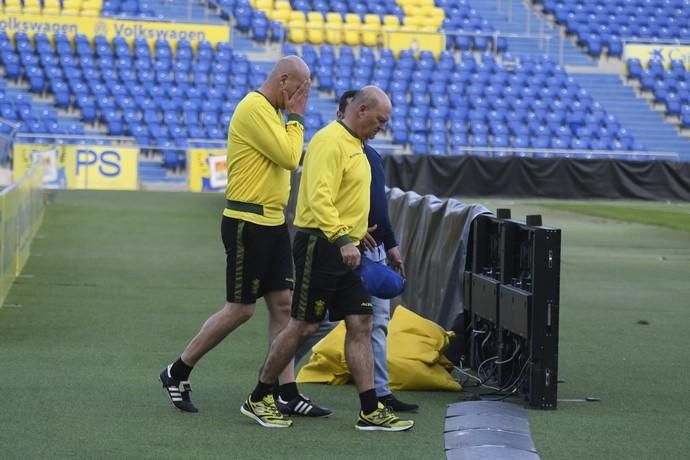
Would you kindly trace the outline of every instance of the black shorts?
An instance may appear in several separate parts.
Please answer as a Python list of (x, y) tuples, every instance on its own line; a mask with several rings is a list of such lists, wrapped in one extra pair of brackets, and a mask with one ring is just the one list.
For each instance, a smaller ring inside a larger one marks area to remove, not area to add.
[(295, 264), (296, 280), (292, 303), (292, 317), (309, 322), (321, 322), (324, 318), (327, 310), (331, 321), (341, 320), (347, 315), (356, 315), (373, 314), (373, 310), (371, 300), (360, 279), (352, 270), (343, 263), (339, 248), (322, 237), (297, 230), (295, 238), (293, 254)]
[(226, 301), (234, 303), (253, 304), (259, 298), (270, 292), (293, 288), (294, 282), (290, 238), (287, 225), (271, 226), (258, 225), (247, 221), (222, 216), (221, 234), (226, 254)]

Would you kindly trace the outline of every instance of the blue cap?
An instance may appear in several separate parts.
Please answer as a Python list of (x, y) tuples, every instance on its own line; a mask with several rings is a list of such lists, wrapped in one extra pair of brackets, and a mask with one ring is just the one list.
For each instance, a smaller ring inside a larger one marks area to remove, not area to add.
[(362, 280), (363, 285), (370, 295), (384, 299), (391, 299), (399, 295), (403, 292), (405, 285), (405, 279), (398, 273), (393, 270), (385, 264), (375, 262), (365, 256), (362, 256), (360, 265), (354, 271)]

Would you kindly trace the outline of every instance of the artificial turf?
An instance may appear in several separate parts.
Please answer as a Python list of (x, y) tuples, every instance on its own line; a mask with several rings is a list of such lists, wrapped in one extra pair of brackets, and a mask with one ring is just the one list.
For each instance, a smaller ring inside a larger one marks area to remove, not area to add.
[[(413, 459), (444, 458), (443, 427), (446, 404), (461, 400), (462, 394), (439, 392), (401, 392), (400, 398), (421, 404), (414, 430), (404, 433), (360, 433), (353, 428), (358, 402), (354, 386), (302, 385), (302, 392), (337, 411), (328, 419), (297, 419), (291, 430), (264, 430), (239, 413), (239, 406), (255, 384), (266, 349), (266, 312), (262, 304), (257, 305), (256, 315), (202, 360), (193, 374), (194, 400), (202, 411), (196, 415), (173, 411), (156, 377), (162, 366), (176, 358), (204, 320), (222, 305), (224, 293), (224, 256), (219, 236), (222, 195), (154, 192), (60, 192), (48, 209), (24, 273), (31, 276), (17, 279), (5, 303), (19, 306), (0, 309), (0, 360), (3, 382), (0, 404), (0, 458), (178, 458)], [(559, 398), (601, 397), (600, 403), (561, 402), (557, 411), (530, 410), (532, 433), (542, 459), (684, 458), (690, 447), (687, 435), (690, 407), (687, 397), (689, 328), (690, 233), (581, 215), (535, 203), (471, 199), (491, 207), (512, 207), (515, 216), (542, 213), (545, 224), (563, 228), (559, 365)]]

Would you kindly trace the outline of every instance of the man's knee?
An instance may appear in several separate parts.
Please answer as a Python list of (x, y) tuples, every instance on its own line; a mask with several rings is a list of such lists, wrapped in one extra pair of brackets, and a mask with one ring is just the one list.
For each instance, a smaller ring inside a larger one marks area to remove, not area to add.
[(255, 304), (242, 304), (236, 303), (226, 302), (223, 309), (221, 310), (223, 317), (229, 321), (236, 320), (242, 323), (246, 322), (253, 316), (255, 309)]
[(304, 321), (291, 318), (289, 322), (287, 327), (296, 335), (300, 338), (300, 342), (311, 336), (313, 334), (318, 330), (320, 323), (312, 323)]
[(291, 290), (284, 290), (271, 292), (265, 295), (265, 298), (270, 314), (290, 315), (292, 300)]
[(373, 319), (371, 315), (350, 315), (346, 317), (346, 323), (347, 335), (354, 338), (367, 338), (371, 336), (373, 324)]

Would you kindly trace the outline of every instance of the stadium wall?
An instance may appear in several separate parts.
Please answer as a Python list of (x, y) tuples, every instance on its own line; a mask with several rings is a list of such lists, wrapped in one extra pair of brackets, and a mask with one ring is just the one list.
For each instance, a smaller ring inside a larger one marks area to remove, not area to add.
[(600, 159), (544, 158), (504, 157), (498, 158), (485, 158), (477, 156), (448, 157), (411, 155), (389, 155), (384, 158), (388, 186), (442, 197), (475, 196), (537, 197), (567, 199), (632, 199), (690, 201), (690, 163), (658, 160), (651, 161)]
[(81, 34), (91, 37), (97, 35), (104, 35), (110, 40), (120, 37), (131, 43), (138, 38), (146, 39), (150, 45), (159, 39), (168, 41), (172, 46), (179, 40), (187, 40), (195, 46), (199, 42), (204, 40), (214, 43), (229, 41), (230, 35), (230, 27), (223, 25), (213, 25), (190, 23), (140, 21), (128, 19), (116, 19), (100, 17), (66, 16), (19, 14), (7, 14), (0, 16), (0, 31), (5, 31), (11, 36), (18, 32), (25, 33), (31, 36), (37, 33), (53, 34), (60, 33), (70, 36)]
[(138, 176), (138, 161), (139, 149), (135, 147), (91, 145), (62, 145), (14, 144), (13, 173), (14, 180), (19, 180), (31, 166), (34, 157), (40, 157), (44, 166), (43, 183), (46, 188), (63, 189), (131, 190), (139, 189)]

